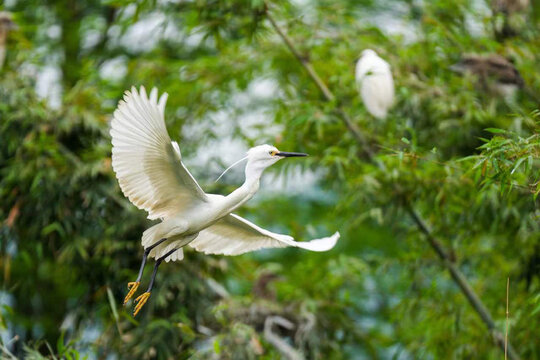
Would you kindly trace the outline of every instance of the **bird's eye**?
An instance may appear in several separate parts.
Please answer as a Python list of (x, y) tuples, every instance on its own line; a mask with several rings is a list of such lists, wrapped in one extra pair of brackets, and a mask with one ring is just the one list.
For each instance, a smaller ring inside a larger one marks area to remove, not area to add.
[(277, 153), (277, 151), (273, 150), (274, 151), (270, 151), (269, 153), (271, 156), (275, 156)]

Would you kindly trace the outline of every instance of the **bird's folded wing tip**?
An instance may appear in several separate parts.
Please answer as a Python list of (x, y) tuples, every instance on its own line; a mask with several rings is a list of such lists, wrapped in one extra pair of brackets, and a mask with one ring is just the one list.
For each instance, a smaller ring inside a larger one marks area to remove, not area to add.
[(313, 251), (320, 252), (329, 251), (335, 246), (337, 242), (340, 237), (340, 233), (336, 232), (331, 236), (323, 238), (313, 240), (306, 243), (301, 243), (303, 248)]
[(332, 249), (336, 244), (340, 237), (340, 233), (339, 232), (335, 232), (333, 235), (328, 238), (328, 243), (329, 247), (328, 250)]

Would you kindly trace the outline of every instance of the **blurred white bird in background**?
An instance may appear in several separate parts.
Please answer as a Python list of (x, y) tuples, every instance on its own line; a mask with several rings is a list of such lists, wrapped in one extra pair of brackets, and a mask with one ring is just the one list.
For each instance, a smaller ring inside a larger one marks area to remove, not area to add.
[(148, 97), (143, 86), (139, 92), (133, 87), (131, 92), (127, 91), (114, 114), (111, 126), (112, 145), (112, 165), (124, 194), (136, 207), (148, 211), (150, 219), (161, 219), (160, 223), (151, 227), (144, 232), (142, 238), (144, 253), (139, 273), (135, 282), (130, 282), (124, 304), (132, 297), (139, 286), (147, 258), (152, 256), (156, 261), (148, 290), (137, 298), (134, 315), (138, 313), (150, 295), (158, 267), (162, 261), (174, 261), (183, 259), (183, 247), (187, 245), (207, 254), (237, 255), (263, 248), (292, 246), (314, 251), (325, 251), (333, 248), (340, 236), (338, 232), (329, 237), (305, 242), (296, 242), (292, 237), (268, 231), (232, 213), (253, 196), (259, 188), (259, 180), (264, 170), (278, 161), (288, 157), (302, 157), (308, 154), (281, 152), (271, 145), (261, 145), (250, 149), (243, 160), (247, 160), (244, 184), (227, 196), (205, 193), (181, 161), (181, 154), (178, 144), (170, 139), (164, 122), (164, 110), (167, 97), (165, 92), (159, 99), (155, 87)]
[(365, 106), (370, 114), (377, 118), (381, 119), (385, 118), (394, 101), (394, 83), (391, 71), (390, 65), (376, 54), (376, 52), (370, 49), (363, 50), (361, 56), (356, 65), (355, 77), (358, 90)]

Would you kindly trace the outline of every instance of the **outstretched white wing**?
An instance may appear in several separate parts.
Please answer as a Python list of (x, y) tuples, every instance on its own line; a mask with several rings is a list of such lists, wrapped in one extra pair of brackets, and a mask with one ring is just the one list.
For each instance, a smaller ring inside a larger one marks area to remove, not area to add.
[(264, 229), (235, 214), (229, 214), (211, 226), (201, 231), (195, 240), (188, 245), (199, 251), (210, 254), (237, 255), (264, 248), (275, 248), (291, 246), (305, 249), (313, 251), (326, 251), (332, 249), (341, 235), (337, 232), (330, 237), (313, 240), (308, 242), (296, 242), (291, 236), (274, 233)]
[(133, 86), (131, 92), (127, 91), (114, 114), (111, 126), (112, 147), (112, 165), (124, 194), (134, 205), (149, 212), (148, 219), (166, 218), (179, 212), (199, 202), (208, 202), (206, 195), (186, 168), (181, 161), (181, 154), (177, 142), (172, 142), (167, 132), (164, 120), (164, 110), (167, 98), (166, 92), (157, 100), (157, 89), (152, 89), (149, 98), (143, 86), (139, 92)]

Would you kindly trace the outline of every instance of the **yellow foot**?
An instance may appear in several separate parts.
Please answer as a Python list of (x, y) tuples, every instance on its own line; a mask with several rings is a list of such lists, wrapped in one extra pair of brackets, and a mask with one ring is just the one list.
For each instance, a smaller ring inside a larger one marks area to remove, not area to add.
[(136, 316), (141, 309), (147, 301), (151, 294), (150, 292), (146, 292), (144, 293), (135, 299), (136, 306), (135, 307), (134, 311), (133, 316)]
[(124, 305), (132, 298), (138, 288), (140, 284), (140, 282), (129, 282), (127, 286), (129, 291), (124, 300)]

